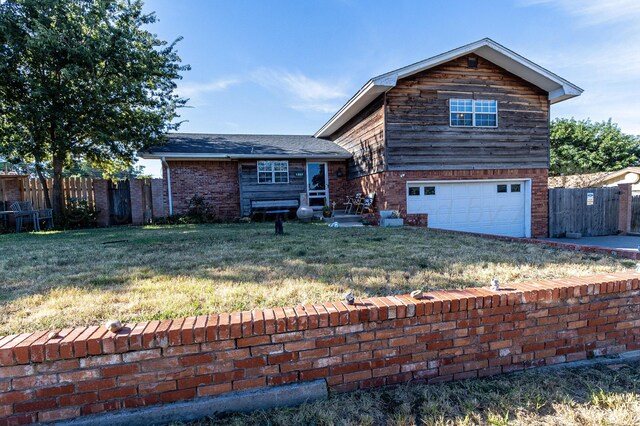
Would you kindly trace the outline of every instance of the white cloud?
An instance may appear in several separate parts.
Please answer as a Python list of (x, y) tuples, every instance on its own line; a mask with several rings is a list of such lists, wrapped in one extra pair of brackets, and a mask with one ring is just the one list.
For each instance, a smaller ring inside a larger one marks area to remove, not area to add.
[(640, 28), (640, 23), (638, 19), (640, 16), (640, 2), (637, 0), (524, 0), (523, 4), (530, 5), (547, 4), (561, 9), (571, 15), (578, 17), (583, 25), (596, 25), (609, 24), (626, 21), (630, 22), (635, 28)]
[(207, 82), (195, 82), (179, 83), (176, 92), (181, 96), (190, 98), (197, 97), (214, 92), (222, 91), (241, 82), (239, 79), (231, 78), (221, 78), (223, 79), (214, 80)]
[(265, 68), (261, 68), (252, 73), (251, 78), (254, 82), (268, 89), (277, 93), (284, 93), (288, 100), (291, 108), (302, 111), (310, 111), (326, 113), (336, 111), (340, 106), (346, 95), (344, 84), (337, 82), (329, 82), (311, 78), (299, 72), (294, 72)]

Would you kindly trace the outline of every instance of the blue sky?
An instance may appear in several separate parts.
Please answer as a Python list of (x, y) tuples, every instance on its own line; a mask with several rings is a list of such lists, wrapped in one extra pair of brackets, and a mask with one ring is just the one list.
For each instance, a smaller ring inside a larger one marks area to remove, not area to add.
[[(552, 106), (552, 117), (590, 118), (599, 121), (611, 118), (627, 133), (640, 134), (640, 0), (595, 0), (441, 1), (272, 0), (268, 1), (146, 0), (147, 12), (155, 11), (160, 21), (149, 28), (165, 40), (185, 37), (178, 45), (179, 56), (192, 68), (178, 84), (178, 92), (189, 99), (190, 108), (181, 110), (181, 132), (292, 134), (312, 134), (371, 77), (483, 38), (489, 37), (585, 89), (581, 97)], [(148, 172), (158, 175), (159, 163), (142, 160)]]

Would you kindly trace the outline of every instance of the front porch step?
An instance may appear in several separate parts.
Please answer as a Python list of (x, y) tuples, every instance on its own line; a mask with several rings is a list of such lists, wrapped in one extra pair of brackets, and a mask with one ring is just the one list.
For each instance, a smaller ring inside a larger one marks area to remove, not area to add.
[(323, 222), (330, 223), (336, 222), (341, 223), (362, 223), (362, 216), (353, 214), (337, 214), (332, 217), (328, 218), (323, 218)]

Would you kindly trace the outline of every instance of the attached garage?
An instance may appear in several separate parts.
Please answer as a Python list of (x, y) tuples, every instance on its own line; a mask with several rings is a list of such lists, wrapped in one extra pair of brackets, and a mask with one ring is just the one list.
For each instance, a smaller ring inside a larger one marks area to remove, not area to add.
[(531, 179), (515, 179), (511, 180), (437, 181), (408, 182), (406, 190), (407, 202), (407, 213), (412, 214), (428, 214), (429, 227), (433, 228), (490, 234), (517, 237), (531, 237)]

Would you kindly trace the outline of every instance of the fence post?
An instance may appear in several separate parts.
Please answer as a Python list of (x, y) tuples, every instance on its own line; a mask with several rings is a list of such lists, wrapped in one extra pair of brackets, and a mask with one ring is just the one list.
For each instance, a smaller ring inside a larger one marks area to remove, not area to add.
[(97, 219), (97, 227), (105, 227), (110, 225), (110, 221), (109, 218), (110, 214), (108, 180), (101, 179), (97, 179), (93, 181), (95, 207), (98, 212)]
[(132, 179), (129, 181), (130, 185), (131, 219), (133, 225), (144, 225), (144, 208), (143, 204), (144, 200), (143, 195), (143, 180), (139, 179)]
[(631, 231), (632, 207), (632, 184), (626, 183), (624, 184), (618, 184), (619, 192), (620, 190), (619, 201), (618, 230), (621, 233), (627, 233)]

